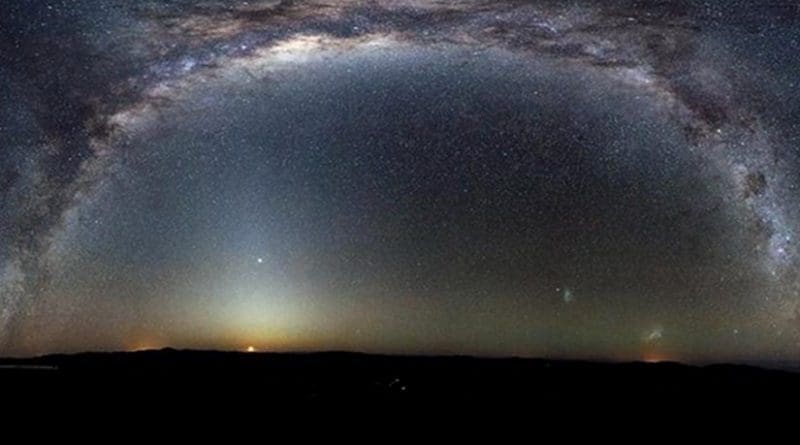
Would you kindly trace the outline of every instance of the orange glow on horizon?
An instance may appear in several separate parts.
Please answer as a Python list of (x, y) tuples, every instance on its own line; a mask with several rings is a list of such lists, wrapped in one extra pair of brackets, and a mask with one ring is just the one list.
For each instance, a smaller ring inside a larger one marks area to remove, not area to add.
[(657, 363), (661, 362), (670, 361), (671, 360), (667, 357), (661, 354), (655, 353), (647, 353), (642, 357), (642, 361), (646, 363)]

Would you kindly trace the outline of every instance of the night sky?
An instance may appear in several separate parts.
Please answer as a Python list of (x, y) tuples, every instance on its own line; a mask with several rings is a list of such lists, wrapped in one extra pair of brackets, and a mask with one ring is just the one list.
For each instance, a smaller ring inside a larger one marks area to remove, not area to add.
[(411, 354), (461, 354), (616, 360), (739, 361), (800, 359), (800, 8), (794, 2), (472, 1), (242, 1), (6, 0), (0, 8), (0, 355), (171, 347), (273, 351), (340, 350)]

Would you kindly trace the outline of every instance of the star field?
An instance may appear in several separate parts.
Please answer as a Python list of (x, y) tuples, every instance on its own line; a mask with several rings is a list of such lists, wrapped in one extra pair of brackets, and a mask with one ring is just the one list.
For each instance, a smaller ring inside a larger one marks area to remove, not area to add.
[(340, 349), (396, 353), (432, 353), (693, 361), (797, 360), (800, 352), (800, 159), (800, 67), (794, 55), (800, 48), (800, 10), (796, 5), (736, 3), (723, 7), (698, 1), (650, 4), (641, 2), (277, 1), (38, 2), (17, 0), (0, 18), (0, 354), (22, 355), (64, 351), (177, 347), (272, 350)]

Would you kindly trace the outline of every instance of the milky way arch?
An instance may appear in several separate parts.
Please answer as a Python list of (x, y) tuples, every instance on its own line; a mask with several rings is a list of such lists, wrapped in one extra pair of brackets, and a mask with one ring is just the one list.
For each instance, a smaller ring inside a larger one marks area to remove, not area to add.
[[(426, 47), (445, 44), (465, 48), (501, 48), (524, 58), (553, 60), (577, 68), (601, 73), (624, 87), (636, 89), (654, 105), (663, 109), (683, 128), (687, 149), (698, 152), (719, 173), (727, 195), (722, 197), (751, 241), (741, 246), (740, 255), (757, 260), (756, 267), (770, 283), (757, 298), (779, 333), (791, 332), (800, 285), (797, 260), (798, 212), (795, 150), (773, 117), (763, 115), (770, 101), (769, 79), (748, 76), (760, 68), (715, 40), (715, 28), (747, 27), (747, 23), (726, 23), (717, 10), (707, 10), (691, 2), (631, 8), (628, 2), (589, 2), (563, 5), (558, 2), (254, 1), (241, 3), (180, 1), (129, 6), (121, 2), (99, 2), (98, 19), (89, 23), (74, 20), (83, 14), (60, 5), (45, 10), (20, 3), (4, 18), (1, 60), (12, 85), (3, 92), (10, 99), (25, 102), (27, 112), (11, 121), (31, 128), (33, 144), (21, 149), (22, 136), (2, 158), (2, 221), (0, 344), (11, 345), (27, 335), (18, 322), (35, 313), (37, 295), (47, 287), (51, 269), (59, 267), (59, 239), (75, 224), (85, 203), (92, 200), (114, 176), (132, 138), (158, 130), (164, 110), (179, 106), (199, 90), (269, 81), (272, 72), (288, 65), (301, 70), (304, 57), (368, 47)], [(798, 11), (791, 8), (767, 11), (767, 22), (794, 22)], [(41, 20), (43, 30), (30, 25)]]

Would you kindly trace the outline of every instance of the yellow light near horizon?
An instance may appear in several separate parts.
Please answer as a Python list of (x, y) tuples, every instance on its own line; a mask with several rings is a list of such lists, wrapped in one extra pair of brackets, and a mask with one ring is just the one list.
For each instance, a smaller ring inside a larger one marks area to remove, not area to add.
[(657, 363), (666, 361), (670, 360), (665, 356), (653, 353), (651, 354), (647, 354), (643, 357), (642, 358), (643, 361), (647, 363)]
[(256, 349), (252, 346), (248, 346), (246, 350), (246, 351), (251, 353), (256, 351)]

